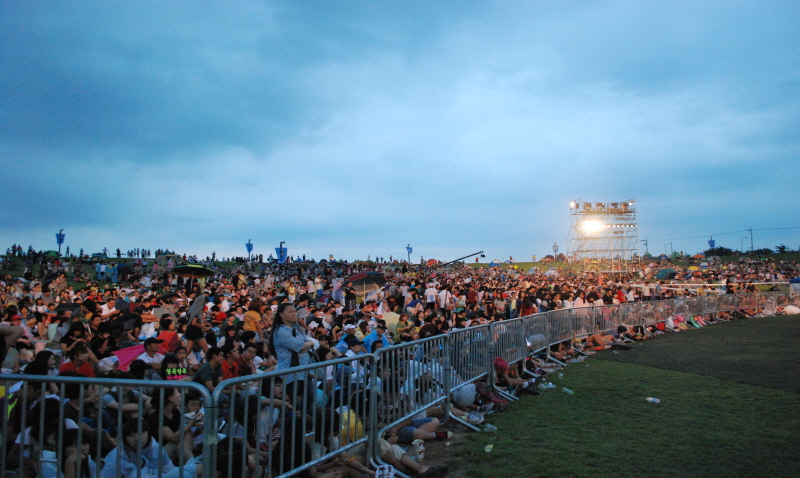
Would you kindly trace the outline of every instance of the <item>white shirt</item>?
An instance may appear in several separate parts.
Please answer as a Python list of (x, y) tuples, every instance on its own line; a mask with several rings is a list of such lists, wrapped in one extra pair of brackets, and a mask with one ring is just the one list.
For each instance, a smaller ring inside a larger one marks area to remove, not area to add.
[(152, 358), (145, 352), (137, 357), (138, 360), (142, 360), (146, 363), (150, 363), (161, 364), (165, 356), (156, 352)]
[(447, 302), (448, 296), (451, 296), (450, 292), (446, 290), (441, 290), (438, 295), (439, 303), (440, 308), (444, 308), (446, 306)]
[(431, 303), (436, 301), (437, 291), (435, 287), (430, 287), (425, 290), (425, 292), (426, 302)]

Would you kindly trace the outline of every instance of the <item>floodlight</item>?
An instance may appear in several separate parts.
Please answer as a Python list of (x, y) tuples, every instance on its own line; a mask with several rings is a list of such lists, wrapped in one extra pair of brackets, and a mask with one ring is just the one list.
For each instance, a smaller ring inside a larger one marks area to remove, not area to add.
[(577, 205), (576, 206), (576, 202), (572, 201), (570, 203), (570, 209), (575, 209)]
[(581, 228), (584, 233), (590, 234), (598, 232), (606, 226), (599, 221), (595, 220), (588, 220), (581, 223)]

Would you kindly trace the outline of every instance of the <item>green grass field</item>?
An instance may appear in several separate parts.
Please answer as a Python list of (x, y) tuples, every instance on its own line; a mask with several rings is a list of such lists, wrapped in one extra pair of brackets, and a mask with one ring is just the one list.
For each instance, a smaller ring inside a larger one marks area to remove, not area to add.
[[(627, 477), (739, 476), (800, 477), (800, 362), (794, 350), (800, 336), (800, 316), (738, 321), (664, 336), (615, 354), (608, 350), (564, 370), (564, 379), (552, 378), (558, 389), (542, 391), (542, 396), (524, 396), (504, 413), (488, 415), (487, 422), (499, 427), (498, 433), (465, 433), (448, 448), (434, 446), (432, 459), (447, 461), (451, 468), (450, 476), (479, 477), (550, 476), (591, 477), (604, 476)], [(645, 397), (658, 397), (662, 403), (650, 404)], [(495, 448), (488, 454), (483, 448), (491, 442)], [(574, 396), (562, 392), (562, 386), (575, 391)]]

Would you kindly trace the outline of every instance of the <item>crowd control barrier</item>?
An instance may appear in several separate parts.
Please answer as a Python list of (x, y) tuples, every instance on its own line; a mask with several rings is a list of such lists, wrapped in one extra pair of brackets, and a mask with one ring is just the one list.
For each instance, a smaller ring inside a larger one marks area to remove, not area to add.
[[(95, 464), (105, 455), (101, 469), (76, 460), (84, 478), (139, 477), (195, 478), (199, 466), (203, 478), (216, 477), (218, 468), (224, 476), (237, 476), (246, 465), (255, 476), (277, 478), (291, 476), (340, 456), (346, 464), (351, 457), (365, 454), (373, 464), (381, 464), (380, 439), (386, 431), (434, 407), (440, 407), (444, 421), (461, 418), (449, 414), (449, 404), (473, 393), (476, 382), (494, 383), (494, 359), (500, 357), (512, 365), (559, 342), (628, 325), (648, 325), (678, 314), (688, 316), (760, 307), (773, 308), (797, 303), (798, 299), (786, 291), (749, 294), (728, 294), (551, 311), (460, 330), (416, 341), (378, 349), (374, 354), (363, 354), (222, 381), (212, 390), (188, 381), (128, 380), (62, 376), (0, 375), (5, 413), (0, 414), (1, 455), (0, 477), (63, 477), (61, 470), (68, 461), (67, 444), (90, 443), (90, 456)], [(149, 427), (151, 423), (153, 442), (140, 441), (125, 446), (124, 431), (143, 434)], [(179, 414), (180, 424), (178, 433), (158, 433), (166, 424), (168, 411)], [(155, 472), (141, 470), (135, 464), (147, 463)], [(156, 413), (143, 421), (140, 416)]]
[[(143, 476), (178, 478), (195, 478), (197, 465), (202, 466), (203, 476), (214, 476), (205, 472), (211, 469), (209, 459), (215, 452), (205, 453), (198, 459), (193, 458), (192, 450), (194, 443), (215, 443), (216, 430), (197, 421), (189, 428), (191, 417), (201, 411), (190, 411), (190, 400), (198, 399), (197, 407), (213, 403), (209, 391), (196, 383), (183, 381), (90, 378), (66, 376), (0, 375), (0, 383), (5, 389), (4, 404), (0, 431), (2, 435), (0, 469), (0, 476), (55, 478), (63, 476), (62, 468), (69, 463), (64, 440), (75, 428), (78, 437), (71, 437), (78, 450), (89, 444), (89, 460), (78, 459), (72, 464), (84, 472), (74, 475), (89, 478), (104, 476), (131, 477)], [(178, 433), (170, 440), (160, 431), (165, 425), (165, 410), (168, 406), (179, 416), (180, 425)], [(150, 441), (136, 441), (134, 447), (123, 438), (130, 427), (141, 438), (149, 428)], [(149, 420), (142, 419), (142, 413), (156, 414)], [(146, 470), (134, 464), (148, 462)], [(145, 424), (150, 421), (154, 429)], [(174, 466), (173, 461), (183, 465)]]
[[(366, 426), (370, 415), (368, 386), (376, 380), (373, 354), (363, 354), (293, 368), (225, 380), (216, 387), (212, 396), (213, 403), (218, 404), (219, 417), (218, 430), (227, 437), (219, 446), (219, 455), (229, 457), (222, 467), (224, 476), (235, 476), (233, 465), (234, 460), (248, 461), (248, 455), (256, 455), (258, 459), (252, 460), (255, 476), (285, 477), (290, 476), (335, 457), (366, 447), (368, 435)], [(305, 438), (313, 435), (313, 446), (306, 446)], [(217, 469), (216, 459), (212, 459), (213, 469)], [(252, 445), (242, 447), (237, 441)]]
[(382, 464), (379, 440), (389, 429), (422, 413), (427, 409), (441, 404), (443, 408), (444, 421), (447, 421), (451, 376), (448, 348), (450, 337), (445, 334), (416, 341), (379, 349), (375, 355), (375, 373), (380, 381), (370, 388), (370, 398), (371, 412), (369, 424), (372, 432), (371, 454), (374, 463)]

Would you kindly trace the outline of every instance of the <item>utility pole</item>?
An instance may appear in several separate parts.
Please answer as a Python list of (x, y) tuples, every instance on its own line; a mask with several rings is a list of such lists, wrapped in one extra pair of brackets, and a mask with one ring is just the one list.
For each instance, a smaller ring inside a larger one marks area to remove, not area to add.
[(648, 243), (647, 236), (644, 241), (643, 239), (641, 242), (644, 243), (644, 244), (646, 248), (646, 254), (649, 254)]
[(751, 248), (751, 252), (754, 250), (753, 245), (753, 230), (751, 225), (750, 228), (747, 230), (750, 232)]

